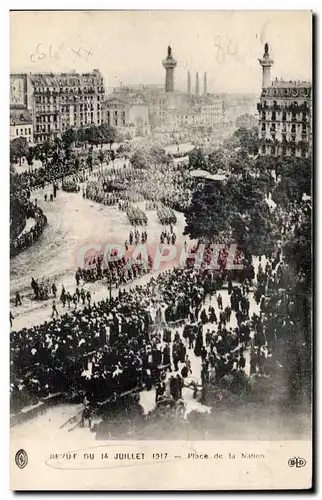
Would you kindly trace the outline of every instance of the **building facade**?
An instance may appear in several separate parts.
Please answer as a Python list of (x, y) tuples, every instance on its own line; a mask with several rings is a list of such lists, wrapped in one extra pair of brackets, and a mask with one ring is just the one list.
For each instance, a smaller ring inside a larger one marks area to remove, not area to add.
[(77, 128), (101, 124), (104, 120), (103, 108), (105, 97), (105, 89), (102, 75), (97, 69), (92, 72), (79, 74), (74, 72), (57, 74), (52, 73), (14, 74), (10, 75), (10, 109), (27, 109), (32, 113), (34, 143), (42, 143), (48, 140), (53, 140), (69, 128)]
[(149, 108), (145, 98), (140, 94), (126, 95), (124, 92), (124, 95), (113, 94), (105, 100), (105, 122), (112, 127), (116, 128), (127, 138), (131, 138), (137, 136), (145, 136), (150, 133)]
[(33, 123), (31, 114), (28, 110), (24, 109), (10, 109), (10, 141), (16, 138), (21, 137), (25, 138), (28, 144), (29, 145), (33, 145)]
[(259, 61), (263, 67), (263, 86), (259, 103), (257, 107), (259, 115), (259, 154), (263, 155), (278, 156), (287, 156), (308, 157), (311, 151), (312, 145), (312, 128), (311, 124), (312, 114), (312, 86), (310, 82), (276, 80), (271, 83), (269, 70), (273, 62), (270, 58), (268, 45), (266, 43), (264, 56)]
[(52, 140), (63, 133), (69, 128), (76, 128), (86, 127), (92, 125), (99, 125), (104, 122), (104, 118), (103, 108), (105, 97), (105, 91), (103, 78), (101, 74), (97, 69), (92, 72), (80, 74), (74, 73), (48, 74), (32, 74), (31, 79), (33, 90), (33, 102), (34, 136), (36, 143), (42, 143), (46, 140)]

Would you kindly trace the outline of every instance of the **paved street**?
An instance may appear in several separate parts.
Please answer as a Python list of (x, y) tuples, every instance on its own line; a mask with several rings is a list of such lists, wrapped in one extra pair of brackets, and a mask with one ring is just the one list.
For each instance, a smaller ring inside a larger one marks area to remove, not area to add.
[[(16, 329), (37, 324), (50, 318), (52, 300), (42, 301), (33, 301), (33, 292), (30, 285), (31, 277), (37, 279), (48, 278), (52, 284), (55, 279), (59, 292), (63, 283), (66, 289), (75, 292), (75, 273), (78, 267), (77, 260), (78, 254), (82, 247), (90, 244), (123, 243), (127, 239), (131, 227), (126, 213), (115, 207), (105, 206), (83, 198), (81, 193), (67, 193), (59, 190), (55, 202), (44, 202), (44, 192), (49, 193), (49, 188), (33, 192), (32, 196), (37, 198), (39, 205), (47, 216), (48, 222), (40, 239), (28, 249), (11, 259), (11, 296), (12, 300), (17, 289), (22, 295), (22, 306), (16, 307), (12, 305), (12, 311), (15, 318), (13, 328)], [(148, 243), (152, 245), (158, 245), (162, 226), (159, 221), (155, 210), (148, 210)], [(104, 280), (91, 284), (85, 284), (85, 288), (92, 291), (94, 300), (102, 298), (107, 296), (107, 288)], [(184, 226), (184, 216), (177, 212), (177, 223), (175, 229), (178, 238), (182, 233)], [(139, 282), (145, 281), (148, 277), (144, 276)]]

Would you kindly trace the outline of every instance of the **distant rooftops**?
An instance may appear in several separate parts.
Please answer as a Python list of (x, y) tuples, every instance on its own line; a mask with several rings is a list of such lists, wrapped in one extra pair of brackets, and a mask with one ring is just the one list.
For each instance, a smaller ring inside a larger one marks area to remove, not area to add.
[(313, 84), (309, 81), (291, 80), (288, 81), (276, 78), (276, 79), (272, 81), (272, 87), (280, 88), (284, 88), (286, 87), (288, 88), (293, 87), (300, 88), (311, 87), (312, 85)]
[(29, 73), (30, 81), (35, 85), (44, 85), (48, 86), (53, 85), (79, 85), (83, 81), (89, 78), (94, 79), (98, 78), (102, 78), (102, 76), (96, 69), (91, 72), (81, 73), (76, 73), (75, 71), (60, 73), (45, 72), (43, 73)]

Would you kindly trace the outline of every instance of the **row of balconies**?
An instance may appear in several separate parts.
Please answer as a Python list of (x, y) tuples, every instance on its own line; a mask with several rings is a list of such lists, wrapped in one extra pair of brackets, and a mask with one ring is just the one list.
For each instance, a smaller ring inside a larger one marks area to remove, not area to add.
[(305, 158), (306, 158), (310, 155), (308, 150), (304, 150), (287, 148), (280, 148), (268, 147), (264, 146), (260, 148), (259, 149), (259, 154), (261, 155), (278, 156), (286, 156), (284, 157), (293, 156)]
[(56, 87), (52, 89), (50, 89), (39, 87), (41, 88), (35, 88), (33, 89), (33, 93), (34, 95), (39, 94), (49, 96), (55, 95), (73, 93), (71, 94), (96, 93), (105, 93), (105, 91), (104, 87), (81, 87), (77, 88), (69, 87)]
[[(74, 107), (74, 112), (80, 112), (80, 113), (84, 112), (86, 113), (95, 111), (94, 105), (89, 108), (85, 107), (84, 109), (80, 107), (79, 108), (78, 110), (76, 107), (76, 111)], [(64, 113), (68, 113), (70, 112), (70, 108), (65, 106), (62, 106), (61, 108), (61, 112)], [(98, 111), (101, 109), (97, 108), (97, 112)]]
[(260, 131), (261, 135), (268, 134), (288, 135), (292, 134), (293, 135), (300, 136), (300, 135), (304, 136), (308, 136), (309, 134), (308, 130), (290, 130), (282, 129), (282, 130), (271, 128), (263, 129), (263, 127)]
[(298, 140), (308, 141), (308, 140), (310, 136), (308, 133), (302, 133), (300, 134), (292, 132), (290, 133), (283, 133), (285, 132), (279, 133), (274, 132), (276, 131), (272, 131), (266, 132), (262, 131), (258, 136), (262, 139), (269, 139), (276, 140), (277, 136), (279, 138), (283, 141), (287, 140), (288, 137), (295, 141)]
[(307, 123), (308, 121), (306, 115), (302, 116), (303, 117), (291, 116), (291, 117), (274, 115), (268, 116), (266, 114), (261, 116), (259, 121), (264, 122), (282, 122), (303, 123)]
[(281, 146), (285, 146), (296, 147), (305, 148), (309, 147), (310, 141), (301, 139), (297, 140), (296, 139), (295, 137), (291, 137), (291, 139), (285, 138), (285, 137), (280, 140), (274, 138), (271, 138), (263, 137), (259, 139), (259, 144), (261, 145), (265, 144), (266, 145), (276, 146), (280, 145)]
[[(47, 128), (46, 125), (36, 125), (36, 128), (34, 132), (39, 134), (40, 133), (53, 131), (51, 130), (58, 130), (58, 125), (56, 124), (47, 124)], [(53, 127), (51, 127), (51, 125), (56, 125)]]
[(306, 103), (299, 105), (295, 105), (294, 103), (284, 104), (286, 105), (270, 104), (265, 103), (267, 104), (258, 103), (257, 105), (257, 109), (259, 112), (262, 111), (269, 110), (278, 112), (283, 111), (293, 112), (298, 113), (304, 112), (305, 113), (309, 113), (310, 111), (310, 105), (309, 107)]

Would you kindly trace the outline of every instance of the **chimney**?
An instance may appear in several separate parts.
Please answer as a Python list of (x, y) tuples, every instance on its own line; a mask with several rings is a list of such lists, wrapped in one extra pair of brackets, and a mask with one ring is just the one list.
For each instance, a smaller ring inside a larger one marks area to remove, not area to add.
[(195, 92), (195, 96), (198, 97), (199, 97), (200, 93), (199, 86), (199, 76), (197, 71), (196, 73), (196, 77)]
[(204, 76), (204, 80), (203, 91), (203, 95), (206, 96), (207, 94), (207, 74), (205, 71)]
[(191, 78), (190, 71), (188, 71), (187, 76), (187, 93), (190, 97), (191, 93)]

